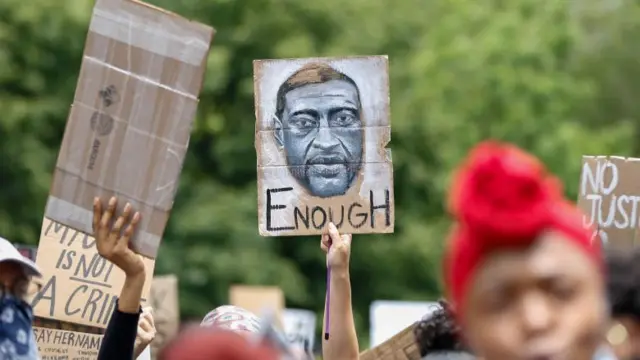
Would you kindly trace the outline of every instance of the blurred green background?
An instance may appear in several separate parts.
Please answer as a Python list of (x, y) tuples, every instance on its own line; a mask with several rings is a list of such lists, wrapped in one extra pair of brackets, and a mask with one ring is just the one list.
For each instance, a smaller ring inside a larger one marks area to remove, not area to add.
[[(575, 200), (582, 154), (640, 155), (640, 89), (640, 5), (633, 1), (588, 0), (576, 1), (505, 0), (323, 0), (154, 0), (154, 4), (214, 26), (217, 30), (210, 56), (205, 84), (177, 199), (157, 263), (157, 273), (175, 273), (179, 276), (182, 318), (200, 318), (210, 309), (226, 302), (230, 283), (277, 285), (285, 290), (288, 306), (322, 311), (325, 288), (324, 257), (317, 238), (260, 238), (257, 225), (252, 60), (267, 58), (388, 54), (390, 59), (393, 157), (395, 166), (396, 234), (357, 236), (352, 244), (352, 280), (356, 318), (362, 348), (367, 348), (369, 303), (376, 299), (431, 300), (438, 298), (442, 242), (448, 223), (442, 205), (451, 171), (472, 144), (490, 137), (512, 141), (540, 156), (566, 183), (567, 195)], [(0, 9), (0, 233), (14, 242), (36, 244), (52, 173), (74, 91), (93, 1), (1, 0)]]

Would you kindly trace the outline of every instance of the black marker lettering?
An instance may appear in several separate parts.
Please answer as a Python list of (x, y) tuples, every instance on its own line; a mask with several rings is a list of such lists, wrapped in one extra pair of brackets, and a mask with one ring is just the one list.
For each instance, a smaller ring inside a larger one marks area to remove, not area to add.
[(384, 205), (380, 205), (374, 206), (374, 202), (373, 191), (370, 191), (370, 224), (372, 229), (376, 228), (375, 227), (375, 220), (374, 211), (380, 209), (385, 209), (385, 223), (387, 227), (391, 225), (391, 219), (390, 221), (391, 216), (390, 211), (390, 194), (388, 189), (384, 190), (385, 194), (385, 200)]
[[(315, 206), (312, 211), (311, 218), (312, 216), (312, 222), (315, 229), (319, 229), (323, 228), (326, 223), (327, 218), (327, 214), (323, 208), (319, 206)], [(316, 218), (316, 213), (320, 213), (322, 216), (321, 215), (322, 221), (317, 223)]]
[[(366, 212), (360, 212), (355, 214), (353, 213), (355, 208), (360, 208), (364, 207), (360, 204), (356, 202), (356, 203), (351, 204), (348, 211), (348, 220), (351, 226), (355, 229), (357, 229), (361, 227), (366, 223), (368, 215)], [(354, 223), (354, 216), (362, 219), (359, 223)]]
[[(31, 306), (34, 307), (42, 300), (45, 299), (50, 301), (49, 316), (53, 318), (55, 308), (56, 290), (56, 276), (52, 276), (49, 280), (43, 287), (34, 297), (31, 302)], [(45, 296), (50, 288), (52, 293), (48, 296)]]
[(88, 300), (86, 304), (82, 313), (82, 317), (85, 318), (86, 316), (87, 311), (91, 308), (89, 318), (90, 321), (93, 321), (93, 318), (97, 309), (97, 302), (102, 298), (104, 294), (103, 293), (100, 289), (94, 288), (91, 292)]
[(294, 207), (294, 216), (295, 230), (299, 229), (299, 224), (298, 220), (300, 219), (300, 220), (304, 225), (306, 229), (308, 229), (310, 224), (309, 223), (309, 208), (305, 206), (305, 213), (304, 215), (298, 207)]
[(338, 223), (333, 217), (333, 209), (331, 208), (329, 208), (329, 221), (333, 223), (339, 229), (340, 229), (344, 221), (345, 209), (344, 205), (342, 205), (340, 206), (341, 210), (340, 220)]
[(74, 289), (73, 291), (70, 295), (65, 306), (65, 314), (69, 316), (73, 316), (81, 311), (81, 307), (76, 309), (71, 311), (70, 308), (71, 303), (75, 296), (79, 291), (83, 291), (81, 292), (85, 294), (88, 289), (88, 285), (81, 285)]
[(294, 187), (284, 187), (286, 188), (268, 189), (266, 191), (266, 223), (267, 231), (280, 231), (295, 230), (295, 227), (291, 226), (292, 227), (275, 227), (277, 228), (272, 227), (272, 221), (271, 214), (272, 210), (281, 210), (286, 208), (286, 205), (272, 205), (272, 193), (276, 193), (283, 192), (292, 191)]

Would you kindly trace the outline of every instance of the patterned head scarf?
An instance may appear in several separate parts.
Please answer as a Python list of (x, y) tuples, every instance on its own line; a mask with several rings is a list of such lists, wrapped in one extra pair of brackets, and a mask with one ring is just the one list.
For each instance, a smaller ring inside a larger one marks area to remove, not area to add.
[(254, 314), (242, 308), (231, 305), (225, 305), (216, 308), (207, 314), (202, 321), (200, 325), (203, 327), (210, 327), (230, 330), (236, 332), (247, 332), (256, 334), (260, 332), (260, 319)]

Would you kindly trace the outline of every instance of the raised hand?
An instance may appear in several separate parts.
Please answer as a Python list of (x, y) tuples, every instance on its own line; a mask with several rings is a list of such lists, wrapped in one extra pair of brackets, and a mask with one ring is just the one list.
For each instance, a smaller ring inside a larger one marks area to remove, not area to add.
[(94, 198), (94, 207), (93, 228), (96, 245), (99, 254), (125, 272), (126, 276), (144, 275), (145, 270), (144, 263), (141, 256), (133, 252), (129, 247), (129, 242), (140, 220), (141, 216), (139, 212), (135, 212), (132, 217), (132, 209), (131, 205), (127, 203), (119, 217), (115, 218), (115, 213), (117, 206), (117, 198), (111, 197), (104, 212), (102, 202), (99, 198)]
[(338, 270), (348, 270), (350, 257), (351, 244), (352, 236), (349, 234), (345, 234), (341, 235), (334, 224), (330, 222), (328, 234), (323, 234), (321, 238), (321, 248), (327, 255), (327, 267)]

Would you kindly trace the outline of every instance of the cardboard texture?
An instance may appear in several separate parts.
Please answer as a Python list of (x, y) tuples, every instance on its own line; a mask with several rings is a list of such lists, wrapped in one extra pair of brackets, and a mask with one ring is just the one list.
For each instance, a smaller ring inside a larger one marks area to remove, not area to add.
[(93, 360), (97, 359), (100, 346), (102, 339), (102, 335), (91, 334), (71, 331), (34, 327), (33, 329), (41, 358), (44, 359), (84, 360)]
[(229, 295), (229, 304), (243, 308), (253, 313), (258, 316), (262, 316), (266, 311), (273, 311), (278, 326), (281, 327), (282, 321), (282, 314), (285, 307), (285, 300), (284, 295), (281, 289), (277, 287), (258, 286), (238, 285), (230, 286)]
[(344, 233), (392, 233), (394, 229), (394, 199), (391, 151), (386, 147), (391, 138), (389, 99), (388, 57), (384, 56), (371, 57), (317, 58), (254, 61), (254, 78), (256, 121), (255, 145), (257, 156), (259, 234), (265, 236), (278, 236), (320, 234), (326, 231), (329, 222), (333, 222)]
[(214, 32), (212, 28), (134, 0), (96, 0), (86, 41), (78, 83), (66, 127), (44, 216), (85, 233), (92, 233), (92, 206), (94, 197), (108, 198), (114, 195), (119, 198), (119, 211), (128, 202), (142, 214), (142, 220), (131, 244), (136, 251), (148, 257), (155, 258), (174, 199), (204, 76), (207, 56)]
[[(45, 218), (43, 222), (36, 261), (43, 274), (41, 279), (40, 288), (31, 301), (35, 316), (101, 328), (105, 328), (114, 308), (125, 278), (124, 274), (121, 270), (98, 254), (94, 238)], [(147, 276), (143, 295), (143, 306), (147, 302), (155, 261), (144, 258)]]
[(154, 276), (151, 287), (150, 304), (153, 308), (153, 314), (156, 331), (156, 335), (151, 344), (151, 356), (154, 360), (161, 350), (178, 332), (180, 324), (178, 292), (178, 278), (174, 275)]
[(640, 183), (636, 180), (640, 172), (640, 159), (611, 156), (583, 156), (578, 202), (578, 206), (584, 213), (584, 224), (595, 228), (593, 240), (600, 239), (602, 246), (612, 246), (618, 248), (631, 248), (638, 243), (638, 225), (640, 213), (639, 205), (640, 201)]
[(421, 360), (421, 358), (418, 344), (416, 343), (413, 331), (415, 324), (411, 325), (385, 342), (374, 348), (367, 350), (360, 354), (360, 360)]

